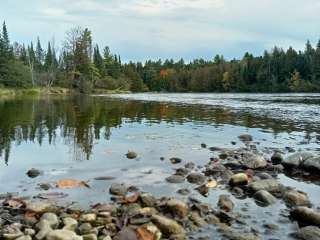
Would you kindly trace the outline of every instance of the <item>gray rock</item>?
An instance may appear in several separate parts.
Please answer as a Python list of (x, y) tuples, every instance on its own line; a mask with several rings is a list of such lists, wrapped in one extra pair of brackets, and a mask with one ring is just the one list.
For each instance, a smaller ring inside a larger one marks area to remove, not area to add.
[(247, 142), (253, 141), (253, 137), (249, 134), (243, 134), (237, 137), (242, 141)]
[(241, 150), (237, 150), (229, 152), (229, 157), (222, 161), (222, 164), (228, 167), (230, 167), (234, 169), (242, 168), (259, 169), (264, 168), (267, 166), (267, 162), (263, 156), (259, 154), (255, 154), (255, 153), (240, 149)]
[(274, 165), (277, 165), (282, 163), (283, 159), (283, 158), (282, 154), (278, 152), (273, 152), (275, 153), (271, 156), (271, 160)]
[(317, 171), (318, 175), (319, 174), (320, 168), (320, 156), (314, 156), (316, 157), (309, 158), (302, 163), (302, 167), (307, 170), (312, 171)]
[(57, 209), (56, 208), (51, 202), (47, 201), (30, 201), (26, 203), (26, 209), (29, 211), (37, 213), (52, 212), (53, 212)]
[(40, 221), (46, 220), (49, 223), (50, 227), (54, 229), (58, 227), (59, 223), (59, 220), (56, 214), (54, 213), (45, 213), (41, 216)]
[(285, 191), (283, 198), (284, 202), (289, 206), (294, 206), (292, 207), (301, 206), (310, 206), (310, 202), (308, 197), (307, 194), (299, 191), (294, 190), (290, 190), (286, 192)]
[(174, 157), (172, 158), (170, 158), (170, 162), (173, 164), (177, 164), (182, 162), (182, 159)]
[(176, 222), (176, 221), (166, 217), (159, 215), (153, 215), (151, 219), (153, 223), (157, 226), (162, 233), (163, 233), (164, 237), (169, 237), (172, 235), (185, 235), (185, 231), (181, 225)]
[(32, 237), (28, 235), (24, 235), (24, 236), (19, 237), (14, 240), (32, 240)]
[(304, 227), (299, 230), (298, 235), (301, 239), (306, 240), (320, 240), (320, 228), (313, 226), (306, 226), (308, 227)]
[(109, 190), (110, 194), (120, 196), (125, 196), (128, 192), (128, 187), (124, 184), (115, 183), (113, 184), (112, 184)]
[(80, 236), (79, 236), (74, 232), (66, 230), (54, 230), (47, 234), (46, 240), (82, 240), (84, 239)]
[(260, 172), (255, 175), (261, 179), (273, 179), (273, 177), (269, 174), (265, 172)]
[(314, 155), (312, 153), (308, 152), (297, 152), (299, 153), (295, 153), (291, 155), (290, 155), (282, 161), (283, 166), (286, 168), (299, 168), (302, 163), (310, 158), (314, 157)]
[(41, 171), (37, 169), (33, 168), (29, 170), (28, 170), (26, 174), (29, 176), (27, 177), (34, 178), (38, 177), (41, 173)]
[(133, 159), (137, 158), (138, 154), (136, 152), (130, 151), (126, 154), (126, 157), (129, 159)]
[(234, 231), (228, 231), (223, 234), (227, 239), (232, 240), (261, 240), (262, 238), (254, 234), (250, 233), (242, 233)]
[(253, 197), (257, 202), (258, 205), (261, 205), (266, 206), (274, 204), (276, 202), (276, 198), (271, 194), (268, 191), (264, 190), (260, 190), (254, 194)]
[(181, 195), (186, 195), (190, 194), (190, 190), (186, 188), (181, 188), (183, 189), (180, 189), (176, 192)]
[(220, 209), (226, 212), (231, 212), (233, 210), (234, 206), (234, 204), (230, 198), (230, 196), (228, 195), (221, 195), (220, 194), (219, 199), (217, 204)]
[(68, 218), (64, 218), (63, 221), (64, 225), (63, 230), (68, 230), (73, 231), (77, 228), (78, 222), (78, 221), (70, 217), (66, 217)]
[(206, 179), (206, 178), (203, 174), (199, 173), (190, 173), (187, 177), (188, 182), (191, 183), (200, 185), (205, 183)]
[(320, 212), (318, 212), (310, 208), (306, 207), (298, 207), (294, 209), (290, 212), (290, 214), (291, 218), (297, 221), (303, 225), (307, 225), (320, 226)]
[(269, 191), (267, 192), (274, 193), (281, 193), (283, 189), (283, 185), (277, 181), (273, 179), (263, 179), (265, 180), (260, 180), (252, 183), (248, 185), (249, 190), (254, 193), (259, 191), (262, 190)]
[(50, 224), (51, 223), (46, 220), (42, 220), (36, 224), (36, 228), (39, 230), (35, 237), (36, 237), (37, 240), (41, 240), (45, 238), (48, 234), (48, 233), (52, 231), (52, 229), (50, 225)]
[(143, 206), (148, 207), (154, 207), (156, 205), (156, 201), (157, 201), (155, 197), (150, 193), (142, 193), (141, 195), (140, 193), (140, 198)]
[(229, 183), (232, 186), (247, 185), (248, 183), (248, 179), (249, 181), (247, 174), (243, 173), (239, 173), (234, 175), (233, 175), (230, 180)]
[(166, 181), (170, 183), (183, 183), (185, 181), (185, 177), (184, 176), (173, 174), (175, 175), (172, 175), (166, 178)]
[(83, 238), (83, 240), (97, 240), (98, 239), (97, 236), (98, 235), (96, 235), (92, 233), (93, 234), (87, 234), (82, 236)]
[(93, 228), (91, 224), (89, 223), (84, 223), (80, 225), (78, 229), (80, 234), (82, 235), (86, 234), (90, 234), (92, 232)]
[(170, 199), (166, 204), (166, 206), (170, 211), (171, 212), (175, 215), (181, 218), (185, 218), (189, 213), (189, 209), (188, 205), (184, 202), (180, 200), (176, 199)]

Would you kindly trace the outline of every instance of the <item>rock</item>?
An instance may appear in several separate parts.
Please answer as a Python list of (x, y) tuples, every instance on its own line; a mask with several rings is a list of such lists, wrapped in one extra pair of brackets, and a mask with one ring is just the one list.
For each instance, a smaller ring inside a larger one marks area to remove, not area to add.
[(189, 171), (187, 168), (178, 168), (177, 170), (176, 168), (176, 173), (174, 174), (184, 176), (188, 175)]
[(141, 195), (140, 193), (140, 198), (143, 206), (146, 207), (154, 207), (156, 205), (156, 201), (157, 201), (155, 197), (150, 193), (142, 193)]
[(233, 175), (230, 180), (229, 183), (232, 186), (247, 185), (249, 180), (247, 174), (243, 173), (239, 173), (234, 175)]
[(207, 224), (206, 223), (206, 222), (200, 215), (197, 211), (192, 211), (190, 215), (190, 219), (196, 226), (201, 227)]
[(87, 234), (82, 236), (83, 238), (83, 240), (97, 240), (98, 239), (96, 235), (92, 233), (93, 234)]
[(273, 177), (269, 174), (265, 172), (260, 172), (255, 175), (261, 179), (273, 179)]
[(26, 208), (27, 210), (35, 213), (40, 213), (49, 212), (53, 212), (57, 209), (56, 208), (51, 202), (45, 201), (30, 201), (26, 203)]
[(64, 225), (63, 230), (68, 230), (73, 231), (77, 228), (78, 222), (78, 221), (70, 217), (66, 217), (68, 218), (64, 218), (63, 221)]
[(28, 170), (26, 174), (28, 175), (28, 177), (32, 178), (36, 178), (37, 177), (41, 174), (40, 170), (33, 168), (29, 170)]
[(189, 169), (193, 169), (195, 166), (196, 165), (192, 162), (189, 162), (185, 164), (185, 168)]
[(192, 173), (188, 175), (187, 178), (188, 182), (195, 184), (196, 184), (200, 185), (205, 183), (206, 179), (206, 178), (203, 174), (199, 173)]
[(253, 197), (257, 202), (258, 205), (266, 206), (274, 204), (276, 202), (276, 198), (271, 194), (268, 191), (264, 190), (260, 190), (254, 194)]
[(46, 191), (50, 189), (51, 187), (51, 185), (47, 183), (40, 183), (39, 186), (41, 189)]
[(249, 142), (253, 141), (253, 137), (249, 134), (243, 134), (237, 137), (239, 138), (239, 139), (244, 142)]
[(170, 211), (171, 212), (175, 215), (181, 218), (185, 218), (188, 214), (189, 213), (189, 209), (188, 205), (184, 202), (180, 200), (176, 199), (170, 199), (166, 204), (166, 206)]
[(320, 240), (320, 228), (313, 226), (308, 226), (300, 229), (298, 233), (299, 238), (301, 238), (303, 240)]
[(224, 166), (229, 167), (233, 169), (241, 169), (245, 168), (254, 169), (261, 169), (267, 167), (267, 162), (263, 156), (259, 154), (256, 154), (246, 150), (240, 149), (238, 150), (230, 151), (227, 158), (221, 162)]
[(185, 231), (181, 225), (176, 222), (176, 221), (160, 215), (153, 215), (151, 219), (154, 224), (158, 227), (165, 237), (169, 237), (172, 235), (185, 235)]
[[(103, 240), (112, 240), (112, 238), (110, 236), (106, 236), (101, 239)], [(100, 239), (100, 238), (99, 237), (99, 239)]]
[(156, 240), (160, 240), (162, 236), (162, 234), (160, 230), (153, 224), (152, 223), (148, 223), (148, 224), (143, 225), (137, 229), (137, 231), (138, 239), (147, 240), (147, 239), (147, 238), (143, 236), (151, 236), (148, 239)]
[(123, 227), (125, 228), (122, 228), (120, 232), (119, 231), (114, 239), (121, 240), (138, 240), (138, 238), (135, 232), (132, 228), (128, 227)]
[(310, 202), (308, 197), (307, 194), (302, 192), (293, 190), (288, 190), (290, 191), (285, 192), (283, 198), (284, 202), (289, 206), (294, 206), (292, 207), (301, 206), (310, 206)]
[(319, 141), (320, 141), (320, 135), (316, 135), (316, 140)]
[(82, 214), (80, 217), (80, 221), (85, 222), (94, 222), (97, 218), (97, 217), (95, 213), (88, 213), (86, 214)]
[(181, 195), (186, 195), (190, 194), (190, 190), (186, 188), (181, 188), (183, 189), (180, 189), (176, 192)]
[(265, 179), (263, 180), (259, 180), (248, 185), (248, 189), (252, 192), (254, 193), (259, 191), (262, 190), (269, 191), (267, 192), (274, 193), (278, 193), (282, 192), (283, 188), (283, 185), (277, 181), (273, 179)]
[(0, 227), (1, 231), (0, 237), (2, 235), (4, 239), (5, 239), (9, 240), (18, 238), (24, 235), (23, 234), (21, 231), (19, 226), (15, 225), (11, 224), (13, 225), (7, 226), (5, 226), (2, 230), (2, 225), (1, 228)]
[(32, 237), (28, 235), (24, 235), (24, 236), (19, 237), (14, 240), (32, 240)]
[(307, 152), (297, 152), (299, 153), (295, 153), (291, 155), (290, 155), (282, 161), (283, 166), (286, 168), (299, 168), (302, 163), (310, 158), (314, 157), (315, 156), (311, 153)]
[(309, 158), (302, 163), (302, 167), (306, 170), (311, 171), (317, 172), (315, 173), (319, 174), (320, 168), (320, 156), (314, 156), (316, 157)]
[(84, 239), (80, 236), (79, 236), (74, 232), (66, 230), (54, 230), (47, 234), (46, 240), (82, 240)]
[(172, 158), (170, 158), (170, 162), (173, 164), (177, 164), (182, 162), (182, 159), (174, 157)]
[(52, 229), (49, 222), (46, 220), (42, 220), (36, 224), (36, 228), (40, 231), (35, 235), (37, 236), (35, 236), (37, 240), (41, 240), (45, 238), (48, 234), (48, 233), (52, 231)]
[(175, 175), (172, 175), (166, 178), (166, 181), (170, 183), (183, 183), (185, 181), (185, 177), (184, 176), (173, 174)]
[(234, 206), (234, 204), (230, 198), (230, 196), (228, 195), (221, 195), (220, 194), (219, 199), (217, 204), (220, 209), (226, 212), (231, 212), (233, 210)]
[(201, 148), (207, 148), (207, 145), (205, 143), (201, 143)]
[(127, 152), (126, 157), (129, 159), (133, 159), (137, 158), (138, 154), (137, 153), (132, 151), (128, 151), (128, 154)]
[(301, 224), (306, 226), (311, 225), (320, 227), (320, 212), (318, 212), (310, 208), (306, 207), (297, 207), (290, 212), (290, 217), (295, 220), (299, 222)]
[(78, 229), (80, 234), (82, 235), (86, 234), (90, 234), (92, 232), (93, 228), (91, 224), (89, 223), (84, 223), (80, 225)]
[(40, 221), (46, 220), (49, 223), (50, 227), (54, 229), (58, 227), (59, 223), (59, 220), (56, 214), (54, 213), (45, 213), (41, 216)]
[(24, 231), (25, 236), (26, 235), (33, 236), (36, 234), (35, 230), (31, 228), (25, 228)]
[(274, 165), (277, 165), (282, 163), (283, 159), (283, 158), (282, 154), (278, 152), (274, 152), (272, 156), (271, 155), (271, 160)]
[(115, 183), (113, 184), (112, 184), (109, 190), (110, 194), (120, 196), (125, 196), (128, 192), (128, 187), (124, 184)]
[(202, 195), (206, 197), (208, 196), (209, 192), (209, 186), (208, 188), (207, 184), (202, 184), (204, 185), (201, 185), (195, 188), (195, 190), (196, 190)]
[(228, 238), (226, 239), (233, 240), (261, 240), (262, 238), (254, 234), (250, 233), (242, 233), (238, 232), (231, 230), (233, 231), (226, 231), (223, 235)]

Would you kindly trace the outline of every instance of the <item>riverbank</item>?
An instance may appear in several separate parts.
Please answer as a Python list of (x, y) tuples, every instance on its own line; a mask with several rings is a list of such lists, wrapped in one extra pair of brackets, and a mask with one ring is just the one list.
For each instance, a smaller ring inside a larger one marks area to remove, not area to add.
[[(108, 176), (95, 177), (94, 181), (113, 182), (108, 190), (111, 197), (110, 201), (96, 203), (86, 210), (79, 208), (75, 202), (61, 205), (57, 204), (64, 194), (50, 191), (56, 189), (90, 188), (90, 183), (71, 179), (61, 180), (54, 183), (38, 183), (44, 192), (31, 198), (25, 198), (19, 195), (9, 194), (0, 195), (3, 200), (0, 210), (0, 233), (3, 239), (29, 240), (34, 239), (59, 240), (108, 240), (112, 239), (118, 240), (205, 239), (259, 240), (267, 236), (271, 237), (280, 233), (283, 225), (296, 222), (299, 227), (293, 228), (288, 236), (283, 232), (285, 239), (301, 239), (305, 240), (318, 239), (320, 232), (320, 212), (303, 190), (288, 186), (282, 183), (278, 177), (282, 174), (301, 176), (319, 176), (320, 168), (320, 154), (308, 152), (297, 152), (293, 149), (287, 149), (288, 155), (284, 158), (284, 151), (274, 149), (273, 153), (267, 157), (257, 150), (252, 135), (244, 134), (238, 137), (244, 143), (244, 147), (230, 149), (215, 147), (208, 147), (204, 142), (200, 148), (208, 150), (210, 160), (204, 165), (197, 165), (191, 161), (175, 157), (158, 159), (165, 164), (171, 165), (173, 170), (172, 175), (165, 179), (168, 185), (175, 185), (180, 186), (176, 193), (176, 197), (163, 196), (158, 198), (152, 194), (132, 184), (123, 183), (114, 177)], [(270, 217), (280, 217), (277, 223), (271, 221), (267, 218), (259, 218), (261, 228), (251, 227), (247, 222), (255, 216), (248, 206), (239, 208), (237, 205), (245, 199), (255, 204), (259, 208), (264, 208)], [(32, 179), (39, 177), (42, 173), (41, 169), (30, 169), (26, 174)], [(217, 202), (207, 203), (193, 193), (197, 193), (204, 198), (217, 194)], [(132, 161), (139, 158), (139, 153), (129, 151), (125, 156)], [(270, 206), (276, 206), (281, 212), (272, 212), (268, 210)], [(217, 232), (213, 239), (211, 227)], [(149, 176), (157, 173), (149, 172)], [(218, 193), (223, 190), (228, 193)]]
[(52, 87), (54, 88), (34, 88), (22, 89), (4, 88), (0, 88), (0, 97), (12, 97), (22, 95), (38, 95), (53, 94), (64, 95), (69, 93), (72, 91), (69, 89), (57, 87)]

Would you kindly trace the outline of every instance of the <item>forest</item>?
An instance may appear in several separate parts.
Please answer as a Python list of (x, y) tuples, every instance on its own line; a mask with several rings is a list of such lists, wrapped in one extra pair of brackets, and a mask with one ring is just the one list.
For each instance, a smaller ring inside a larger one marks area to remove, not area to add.
[(320, 91), (320, 42), (314, 47), (308, 40), (303, 51), (298, 51), (290, 47), (285, 50), (279, 47), (275, 47), (270, 51), (264, 51), (263, 56), (255, 56), (247, 52), (242, 59), (227, 60), (221, 55), (213, 56), (212, 60), (196, 59), (190, 62), (186, 62), (182, 59), (176, 62), (172, 59), (160, 60), (149, 60), (145, 62), (131, 62), (122, 63), (120, 55), (112, 53), (108, 46), (101, 48), (93, 42), (92, 32), (88, 28), (75, 27), (66, 32), (64, 41), (57, 47), (53, 39), (43, 46), (38, 36), (36, 43), (31, 42), (27, 44), (12, 41), (5, 22), (4, 21), (0, 34), (0, 88), (11, 88), (62, 87), (85, 93), (90, 93), (95, 90), (119, 90), (137, 92), (145, 92), (149, 91), (156, 92), (316, 92)]

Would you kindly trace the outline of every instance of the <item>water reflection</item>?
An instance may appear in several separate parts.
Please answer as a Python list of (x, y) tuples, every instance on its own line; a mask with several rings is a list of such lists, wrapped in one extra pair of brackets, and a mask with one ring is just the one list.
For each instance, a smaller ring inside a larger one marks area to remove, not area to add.
[(74, 160), (90, 159), (93, 149), (95, 143), (102, 139), (108, 141), (111, 137), (113, 128), (120, 128), (124, 122), (133, 122), (147, 124), (157, 124), (163, 122), (175, 124), (182, 124), (190, 122), (202, 125), (204, 124), (216, 126), (225, 125), (236, 125), (248, 128), (257, 128), (272, 132), (275, 136), (280, 133), (285, 132), (289, 133), (295, 131), (302, 132), (305, 136), (306, 141), (310, 141), (314, 133), (319, 131), (316, 124), (296, 122), (295, 121), (274, 119), (267, 115), (263, 116), (254, 114), (254, 112), (246, 111), (235, 112), (227, 109), (196, 105), (170, 104), (155, 102), (145, 102), (114, 99), (103, 97), (77, 96), (61, 97), (27, 97), (12, 99), (6, 99), (0, 100), (0, 156), (8, 164), (10, 156), (10, 151), (13, 145), (19, 145), (23, 142), (32, 143), (37, 143), (41, 146), (45, 140), (50, 144), (56, 144), (56, 139), (62, 139), (64, 144), (70, 147)]

